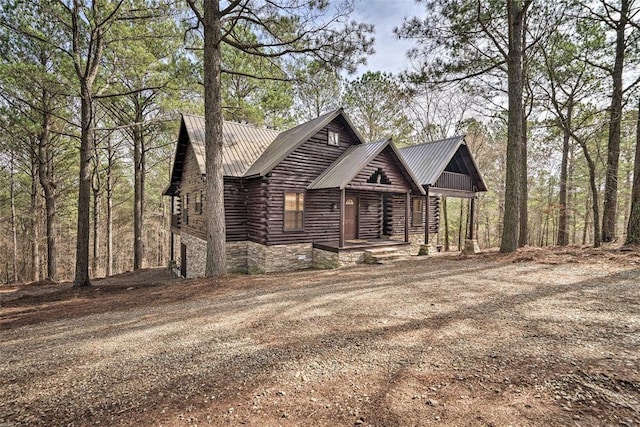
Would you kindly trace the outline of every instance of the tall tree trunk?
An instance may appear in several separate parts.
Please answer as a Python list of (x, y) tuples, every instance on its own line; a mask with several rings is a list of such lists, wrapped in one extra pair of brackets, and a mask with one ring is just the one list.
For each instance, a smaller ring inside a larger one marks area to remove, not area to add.
[[(102, 193), (100, 187), (99, 183), (93, 186), (93, 228), (92, 273), (93, 277), (99, 276), (100, 260), (100, 246), (101, 242), (100, 235), (100, 217)], [(96, 170), (95, 173), (97, 174), (100, 172)]]
[(42, 132), (39, 138), (38, 151), (38, 172), (40, 184), (43, 189), (45, 204), (45, 216), (47, 248), (47, 278), (53, 281), (57, 281), (57, 238), (56, 231), (57, 223), (56, 200), (57, 196), (56, 191), (54, 167), (53, 157), (51, 147), (51, 114), (46, 109), (43, 115)]
[(226, 273), (226, 235), (224, 201), (224, 187), (222, 165), (222, 122), (221, 77), (221, 45), (222, 31), (219, 4), (218, 0), (204, 0), (204, 69), (205, 109), (205, 133), (207, 216), (207, 248), (205, 276), (220, 276)]
[[(528, 155), (527, 151), (528, 137), (528, 127), (527, 123), (529, 114), (525, 110), (523, 104), (522, 121), (522, 140), (520, 156), (519, 206), (519, 224), (518, 247), (525, 247), (528, 243), (528, 166), (527, 161)], [(522, 52), (522, 83), (523, 89), (528, 87), (528, 79), (527, 52), (523, 47)], [(526, 46), (527, 24), (526, 15), (523, 13), (522, 22), (522, 47)], [(527, 104), (533, 102), (531, 96), (527, 96)]]
[(12, 282), (18, 282), (18, 256), (17, 233), (15, 197), (15, 153), (12, 149), (10, 156), (10, 209), (11, 213), (10, 217), (12, 241), (12, 250), (13, 254), (12, 259)]
[(590, 197), (591, 193), (588, 193), (585, 198), (585, 210), (583, 230), (582, 237), (582, 246), (586, 245), (588, 237), (588, 232), (590, 225), (590, 219), (591, 199)]
[(90, 286), (89, 263), (90, 221), (91, 191), (91, 175), (92, 157), (94, 153), (93, 110), (93, 96), (91, 86), (83, 77), (81, 83), (81, 122), (80, 155), (79, 187), (78, 194), (77, 229), (76, 260), (74, 287)]
[(617, 213), (618, 179), (618, 171), (621, 135), (621, 124), (623, 93), (623, 71), (626, 46), (625, 32), (628, 20), (629, 6), (630, 0), (620, 0), (620, 17), (616, 29), (616, 50), (612, 76), (613, 84), (613, 91), (609, 111), (610, 117), (605, 188), (603, 214), (602, 237), (602, 242), (612, 242), (615, 238), (615, 233)]
[(636, 128), (636, 144), (634, 164), (634, 172), (631, 197), (631, 206), (627, 230), (627, 235), (625, 243), (629, 245), (640, 245), (640, 106), (639, 104)]
[(113, 190), (114, 184), (113, 169), (115, 166), (115, 155), (112, 144), (111, 137), (107, 137), (107, 154), (108, 158), (106, 182), (106, 213), (107, 221), (106, 239), (107, 243), (106, 266), (106, 276), (108, 277), (113, 274)]
[(508, 133), (505, 182), (505, 204), (502, 237), (500, 251), (504, 253), (513, 252), (517, 250), (519, 236), (520, 182), (522, 178), (521, 167), (521, 158), (523, 150), (523, 95), (522, 62), (523, 16), (526, 10), (522, 3), (517, 0), (507, 0), (509, 28), (509, 51), (507, 63), (508, 85)]
[(145, 155), (144, 138), (142, 126), (143, 119), (141, 109), (137, 103), (136, 108), (136, 125), (133, 131), (134, 155), (134, 214), (133, 218), (134, 224), (134, 270), (140, 270), (143, 266), (143, 262), (144, 252), (142, 235), (144, 208), (144, 189), (145, 167)]
[[(591, 190), (593, 220), (594, 241), (593, 246), (596, 248), (601, 246), (600, 232), (598, 192), (598, 187), (596, 181), (596, 167), (594, 162), (590, 155), (585, 141), (577, 140), (582, 148), (588, 166), (589, 176), (589, 182)], [(586, 226), (586, 220), (585, 222), (585, 228)]]
[[(69, 9), (71, 21), (73, 59), (74, 69), (78, 80), (80, 95), (80, 161), (78, 191), (76, 258), (74, 281), (74, 287), (90, 286), (89, 263), (91, 188), (91, 165), (95, 147), (93, 123), (94, 116), (93, 105), (94, 100), (93, 85), (98, 73), (104, 51), (104, 32), (118, 16), (118, 11), (124, 2), (116, 3), (114, 10), (110, 13), (108, 18), (97, 16), (95, 8), (90, 11), (94, 14), (90, 16), (82, 11), (78, 1), (74, 1), (71, 9)], [(89, 20), (92, 27), (91, 34), (83, 44), (80, 21)]]
[(100, 260), (100, 246), (101, 242), (100, 235), (100, 219), (102, 196), (102, 185), (100, 171), (100, 154), (97, 146), (94, 146), (93, 166), (92, 175), (93, 210), (93, 231), (92, 266), (91, 272), (93, 277), (99, 276)]
[(528, 178), (527, 155), (527, 118), (523, 111), (523, 123), (522, 127), (523, 131), (523, 136), (520, 155), (521, 157), (519, 191), (519, 224), (518, 247), (525, 247), (528, 243)]
[(568, 126), (570, 126), (571, 115), (571, 111), (569, 108), (566, 121), (568, 122), (563, 127), (563, 137), (562, 154), (560, 180), (559, 196), (557, 246), (566, 246), (568, 243), (567, 216), (567, 205), (568, 169), (568, 164), (570, 135)]
[(40, 280), (40, 247), (39, 243), (40, 235), (40, 225), (39, 221), (40, 205), (38, 183), (38, 160), (35, 154), (37, 150), (33, 150), (32, 158), (31, 181), (31, 218), (32, 244), (31, 270), (32, 270), (31, 280), (36, 281)]

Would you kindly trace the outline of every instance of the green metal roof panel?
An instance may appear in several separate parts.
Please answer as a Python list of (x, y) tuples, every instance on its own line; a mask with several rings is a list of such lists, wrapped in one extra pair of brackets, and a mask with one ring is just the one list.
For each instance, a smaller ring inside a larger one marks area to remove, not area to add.
[(385, 140), (376, 142), (351, 146), (328, 168), (320, 175), (307, 187), (308, 189), (343, 188), (376, 156), (388, 145), (389, 140)]
[(263, 176), (290, 154), (297, 146), (308, 139), (342, 113), (342, 109), (337, 109), (279, 134), (273, 141), (271, 145), (262, 152), (260, 156), (248, 169), (244, 175), (247, 176)]
[[(234, 122), (223, 121), (223, 150), (222, 154), (223, 176), (242, 177), (251, 166), (264, 152), (280, 133), (276, 130), (258, 127), (253, 125)], [(203, 117), (185, 114), (183, 118), (187, 132), (202, 174), (206, 174), (205, 135), (205, 121)]]
[(463, 135), (402, 148), (400, 152), (409, 167), (413, 172), (422, 186), (433, 186), (439, 178), (458, 150), (463, 146), (467, 149), (468, 154), (472, 164), (470, 174), (472, 176), (479, 191), (487, 191), (487, 187), (467, 146)]
[(375, 142), (357, 145), (349, 147), (335, 162), (313, 181), (307, 188), (308, 190), (334, 188), (344, 189), (355, 177), (366, 166), (387, 147), (391, 148), (398, 160), (402, 169), (404, 169), (416, 189), (422, 193), (424, 192), (422, 187), (412, 172), (391, 140), (392, 139), (388, 139)]

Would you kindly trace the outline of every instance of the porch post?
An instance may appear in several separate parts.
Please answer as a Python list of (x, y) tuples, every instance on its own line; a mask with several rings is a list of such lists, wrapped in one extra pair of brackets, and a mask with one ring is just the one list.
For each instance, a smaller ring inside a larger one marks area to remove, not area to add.
[(344, 219), (345, 197), (345, 189), (341, 189), (340, 196), (340, 203), (339, 214), (340, 220), (339, 218), (340, 223), (339, 230), (339, 248), (342, 248), (344, 245)]
[(474, 229), (475, 215), (475, 197), (470, 199), (470, 214), (468, 238), (469, 240), (473, 240), (474, 238), (474, 232), (473, 227)]
[(429, 215), (430, 203), (429, 192), (429, 188), (428, 185), (425, 189), (426, 194), (425, 197), (425, 237), (424, 241), (425, 245), (430, 243), (429, 242)]
[(410, 203), (411, 201), (410, 196), (410, 192), (406, 193), (405, 214), (405, 243), (409, 243), (409, 226), (410, 222), (409, 218), (410, 210)]
[(175, 240), (174, 234), (172, 229), (175, 212), (175, 196), (172, 195), (170, 199), (170, 246), (169, 261), (175, 261), (174, 244), (174, 238)]

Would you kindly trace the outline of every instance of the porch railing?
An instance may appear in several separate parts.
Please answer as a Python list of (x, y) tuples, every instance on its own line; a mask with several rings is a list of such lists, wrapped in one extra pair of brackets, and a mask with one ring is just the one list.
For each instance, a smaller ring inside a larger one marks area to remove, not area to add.
[(434, 187), (440, 188), (453, 189), (457, 190), (470, 191), (474, 191), (472, 178), (469, 175), (451, 172), (444, 171), (436, 182)]

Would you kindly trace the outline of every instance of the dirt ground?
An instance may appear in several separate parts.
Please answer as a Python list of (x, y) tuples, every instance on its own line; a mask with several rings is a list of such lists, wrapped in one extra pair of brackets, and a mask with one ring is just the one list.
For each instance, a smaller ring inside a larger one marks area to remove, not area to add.
[(447, 425), (482, 426), (545, 426), (640, 425), (640, 253), (609, 248), (600, 250), (573, 248), (562, 250), (528, 249), (513, 255), (487, 253), (476, 256), (429, 256), (390, 264), (333, 270), (230, 277), (219, 280), (181, 280), (171, 278), (165, 269), (147, 270), (96, 281), (90, 289), (72, 289), (69, 284), (40, 283), (0, 287), (0, 426), (44, 425), (51, 426), (123, 425), (380, 426)]

